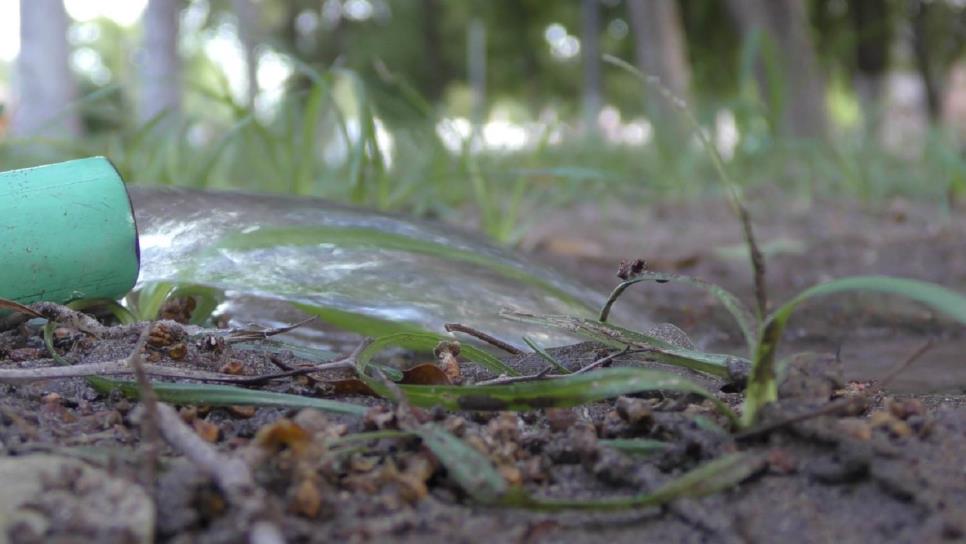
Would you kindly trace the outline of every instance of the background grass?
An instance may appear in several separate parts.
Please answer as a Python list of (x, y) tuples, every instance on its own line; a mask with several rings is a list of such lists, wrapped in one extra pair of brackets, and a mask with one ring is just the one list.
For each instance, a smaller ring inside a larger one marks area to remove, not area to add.
[[(394, 78), (399, 94), (372, 99), (362, 78), (344, 68), (323, 72), (303, 67), (312, 85), (289, 96), (272, 117), (265, 118), (234, 102), (226, 88), (223, 94), (194, 90), (210, 107), (210, 116), (177, 119), (163, 114), (143, 124), (117, 119), (120, 129), (77, 140), (40, 139), (0, 140), (0, 164), (9, 169), (93, 155), (107, 155), (128, 182), (271, 192), (323, 197), (343, 202), (476, 224), (498, 242), (512, 243), (543, 211), (577, 202), (609, 199), (644, 202), (663, 197), (683, 198), (720, 192), (711, 158), (695, 138), (670, 143), (657, 126), (655, 139), (644, 145), (613, 144), (564, 128), (562, 140), (553, 143), (545, 137), (523, 151), (471, 151), (472, 137), (464, 139), (459, 150), (448, 149), (439, 133), (448, 123), (411, 89)], [(919, 159), (898, 158), (858, 131), (837, 134), (828, 141), (791, 141), (774, 137), (763, 121), (770, 114), (752, 98), (731, 106), (741, 132), (727, 165), (735, 182), (743, 188), (774, 185), (793, 195), (840, 194), (873, 201), (898, 195), (948, 204), (966, 192), (966, 159), (939, 129), (930, 132)], [(87, 110), (109, 101), (118, 88), (105, 88), (70, 106)], [(698, 121), (713, 140), (713, 109), (696, 112)], [(392, 136), (393, 150), (386, 149), (377, 134), (377, 126)]]

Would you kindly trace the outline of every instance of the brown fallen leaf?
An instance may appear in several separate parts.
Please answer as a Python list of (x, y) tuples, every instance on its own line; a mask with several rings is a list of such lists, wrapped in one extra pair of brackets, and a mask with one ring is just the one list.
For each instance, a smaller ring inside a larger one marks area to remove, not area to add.
[[(401, 383), (411, 385), (450, 385), (453, 383), (451, 373), (440, 367), (431, 363), (423, 363), (404, 371)], [(456, 375), (459, 376), (459, 370), (457, 365), (456, 370)]]
[[(399, 383), (407, 385), (449, 385), (453, 383), (444, 369), (432, 363), (422, 363), (404, 371), (402, 379)], [(379, 396), (366, 383), (356, 377), (337, 380), (331, 380), (324, 382), (338, 395), (354, 395)]]

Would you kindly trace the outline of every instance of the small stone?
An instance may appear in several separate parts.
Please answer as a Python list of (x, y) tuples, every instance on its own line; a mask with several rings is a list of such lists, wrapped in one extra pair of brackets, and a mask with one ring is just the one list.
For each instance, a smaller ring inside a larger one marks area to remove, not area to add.
[(577, 416), (572, 409), (562, 408), (550, 408), (545, 411), (548, 427), (555, 432), (562, 432), (574, 425), (577, 420)]
[(310, 519), (317, 517), (321, 509), (322, 503), (322, 497), (317, 485), (310, 479), (305, 479), (295, 488), (290, 505), (290, 510), (297, 514)]
[(515, 466), (511, 465), (500, 465), (497, 469), (510, 486), (516, 486), (523, 483), (523, 474), (521, 470)]
[(856, 418), (845, 418), (838, 420), (837, 425), (845, 434), (862, 441), (867, 441), (871, 439), (872, 435), (872, 429), (868, 421)]
[(619, 416), (628, 423), (636, 427), (647, 428), (653, 424), (653, 415), (651, 406), (645, 399), (641, 399), (626, 397), (620, 397), (616, 403), (616, 409)]
[(231, 360), (225, 364), (218, 370), (222, 373), (232, 375), (239, 375), (243, 374), (244, 368), (243, 363), (237, 360)]
[(192, 424), (195, 431), (204, 441), (211, 443), (215, 443), (219, 440), (221, 432), (220, 428), (215, 424), (202, 419), (195, 419)]
[(254, 416), (256, 412), (256, 407), (252, 406), (228, 406), (227, 411), (236, 417), (245, 419), (250, 418)]
[(890, 413), (885, 411), (876, 411), (869, 416), (869, 425), (873, 428), (887, 427), (893, 421), (897, 418)]
[(177, 361), (181, 361), (186, 357), (187, 353), (187, 348), (183, 341), (175, 344), (168, 348), (167, 353), (170, 358)]
[(179, 409), (179, 414), (181, 418), (185, 423), (192, 424), (198, 416), (198, 408), (195, 406), (186, 406)]
[(11, 361), (16, 362), (21, 362), (39, 359), (44, 357), (45, 349), (26, 347), (24, 348), (19, 348), (10, 350), (8, 356)]
[(389, 428), (396, 428), (396, 413), (391, 409), (384, 406), (374, 406), (367, 411), (363, 418), (363, 425), (366, 430), (381, 430)]
[(887, 407), (890, 413), (900, 419), (905, 420), (913, 416), (924, 416), (926, 411), (924, 406), (920, 400), (913, 398), (902, 400), (896, 400), (892, 399), (887, 402)]
[(780, 448), (774, 448), (768, 452), (767, 459), (770, 468), (775, 472), (779, 474), (791, 474), (797, 470), (797, 460), (793, 454), (788, 450)]

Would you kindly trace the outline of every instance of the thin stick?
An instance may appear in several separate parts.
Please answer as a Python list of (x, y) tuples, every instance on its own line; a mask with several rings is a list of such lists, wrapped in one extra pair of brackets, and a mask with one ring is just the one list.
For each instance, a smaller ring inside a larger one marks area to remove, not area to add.
[(574, 372), (571, 375), (581, 374), (592, 370), (608, 363), (620, 356), (632, 353), (639, 353), (651, 350), (643, 349), (631, 350), (629, 346), (625, 346), (621, 351), (613, 353), (601, 358)]
[(538, 380), (546, 378), (562, 377), (566, 375), (552, 375), (548, 373), (552, 370), (552, 366), (547, 366), (536, 374), (523, 376), (501, 376), (497, 378), (476, 383), (475, 385), (501, 385), (524, 382)]
[(555, 379), (568, 377), (587, 372), (606, 364), (623, 355), (648, 352), (652, 350), (646, 349), (631, 349), (628, 345), (625, 348), (601, 358), (574, 372), (567, 374), (550, 374), (551, 366), (546, 367), (539, 372), (535, 374), (523, 376), (504, 376), (476, 383), (475, 385), (501, 385), (545, 379)]
[(277, 335), (289, 332), (303, 326), (316, 320), (318, 317), (312, 317), (300, 322), (284, 327), (272, 328), (261, 330), (257, 330), (249, 329), (232, 331), (224, 337), (225, 343), (238, 343), (264, 339)]
[(240, 518), (253, 520), (249, 532), (249, 542), (270, 543), (281, 543), (285, 541), (281, 531), (272, 520), (276, 515), (269, 507), (265, 490), (257, 485), (247, 464), (239, 458), (224, 455), (200, 437), (182, 421), (177, 412), (169, 405), (162, 403), (157, 404), (161, 434), (171, 446), (182, 453), (202, 470), (209, 474), (225, 495), (227, 500), (242, 511)]
[[(126, 358), (112, 361), (65, 366), (16, 369), (0, 369), (0, 383), (20, 384), (53, 379), (65, 379), (95, 376), (127, 375), (136, 373)], [(276, 379), (338, 368), (351, 368), (354, 360), (346, 358), (317, 366), (303, 367), (284, 372), (257, 376), (239, 376), (175, 368), (153, 364), (141, 364), (146, 375), (211, 382), (243, 384), (257, 384)]]
[(158, 465), (161, 447), (161, 441), (158, 420), (158, 399), (143, 367), (141, 352), (147, 341), (151, 329), (150, 325), (144, 328), (127, 361), (136, 378), (140, 395), (141, 402), (145, 409), (145, 413), (141, 423), (142, 441), (142, 455), (143, 465), (142, 484), (148, 489), (152, 496), (155, 495)]
[(88, 315), (59, 304), (48, 302), (37, 302), (30, 306), (31, 310), (35, 311), (50, 321), (54, 321), (71, 328), (100, 337), (109, 331), (110, 327), (105, 326), (92, 317)]
[(479, 330), (460, 323), (449, 323), (444, 325), (446, 332), (461, 332), (472, 336), (478, 339), (488, 343), (508, 353), (515, 355), (520, 355), (524, 353), (521, 350), (499, 339)]
[(933, 339), (929, 339), (912, 353), (908, 357), (876, 382), (879, 390), (883, 389), (890, 383), (900, 374), (906, 370), (926, 353), (934, 347)]

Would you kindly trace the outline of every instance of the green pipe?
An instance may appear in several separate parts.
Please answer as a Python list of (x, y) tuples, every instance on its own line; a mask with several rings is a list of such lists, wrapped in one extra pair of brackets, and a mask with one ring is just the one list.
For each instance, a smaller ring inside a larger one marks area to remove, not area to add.
[(101, 156), (0, 173), (0, 297), (26, 304), (38, 301), (65, 303), (72, 300), (99, 298), (117, 299), (127, 293), (136, 283), (140, 264), (137, 229), (130, 200), (122, 179), (110, 161)]

